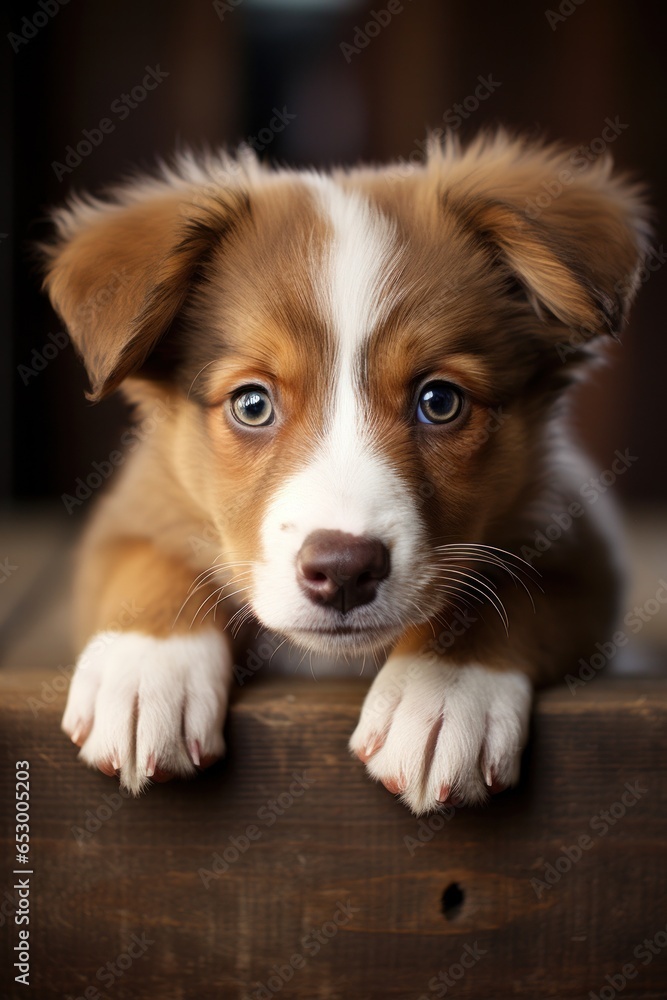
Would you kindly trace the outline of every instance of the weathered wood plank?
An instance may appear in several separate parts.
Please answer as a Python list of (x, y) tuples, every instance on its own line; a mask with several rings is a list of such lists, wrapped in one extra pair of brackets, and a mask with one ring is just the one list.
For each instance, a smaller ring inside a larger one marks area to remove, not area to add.
[[(667, 947), (632, 955), (645, 939), (667, 941), (667, 852), (664, 815), (667, 786), (667, 682), (594, 680), (574, 697), (564, 688), (543, 693), (539, 699), (520, 788), (495, 799), (487, 809), (456, 810), (451, 818), (418, 822), (384, 789), (371, 783), (345, 749), (366, 685), (353, 682), (251, 682), (234, 704), (228, 727), (229, 758), (195, 781), (156, 786), (140, 800), (121, 799), (113, 781), (82, 767), (58, 727), (62, 696), (34, 711), (28, 702), (54, 674), (0, 672), (3, 811), (9, 817), (15, 759), (31, 762), (32, 884), (31, 939), (33, 996), (97, 996), (153, 1000), (259, 997), (352, 999), (454, 996), (481, 998), (571, 998), (598, 994), (631, 961), (637, 972), (620, 993), (625, 998), (665, 998)], [(152, 942), (125, 970), (103, 971), (126, 953), (134, 937)], [(442, 895), (454, 883), (464, 895), (458, 909), (443, 914)], [(538, 895), (530, 879), (545, 881), (546, 863), (567, 869)], [(11, 888), (12, 844), (4, 823), (4, 888)], [(16, 927), (7, 919), (2, 930), (6, 956), (16, 941)], [(569, 863), (564, 854), (583, 838), (590, 838), (578, 861)], [(22, 986), (8, 987), (5, 997), (29, 996)], [(227, 868), (215, 873), (215, 855)]]

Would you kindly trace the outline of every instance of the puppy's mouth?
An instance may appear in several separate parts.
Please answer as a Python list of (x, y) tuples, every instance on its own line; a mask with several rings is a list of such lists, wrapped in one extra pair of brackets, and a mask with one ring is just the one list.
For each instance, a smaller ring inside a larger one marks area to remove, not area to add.
[(381, 649), (390, 645), (397, 640), (402, 630), (399, 626), (350, 624), (346, 623), (334, 623), (308, 627), (295, 627), (288, 630), (288, 635), (291, 641), (300, 646), (308, 649), (327, 653), (346, 652), (362, 653)]
[(330, 627), (296, 630), (305, 635), (314, 635), (343, 636), (357, 634), (365, 634), (368, 630), (359, 628), (340, 626), (342, 627)]

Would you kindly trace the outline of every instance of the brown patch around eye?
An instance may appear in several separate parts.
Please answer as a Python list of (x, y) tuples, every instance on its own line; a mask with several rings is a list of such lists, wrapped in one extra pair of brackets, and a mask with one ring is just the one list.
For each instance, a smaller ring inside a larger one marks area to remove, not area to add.
[(436, 377), (453, 383), (467, 396), (472, 397), (489, 404), (495, 400), (495, 387), (493, 377), (487, 365), (481, 357), (474, 355), (454, 354), (442, 360), (443, 364)]
[(248, 372), (300, 387), (321, 377), (330, 384), (336, 346), (330, 318), (321, 307), (327, 284), (327, 246), (331, 236), (306, 185), (296, 181), (259, 189), (252, 194), (253, 225), (245, 228), (232, 243), (208, 262), (208, 281), (198, 289), (187, 309), (184, 326), (186, 365), (182, 381), (195, 384), (193, 396), (208, 406), (222, 397), (227, 377)]

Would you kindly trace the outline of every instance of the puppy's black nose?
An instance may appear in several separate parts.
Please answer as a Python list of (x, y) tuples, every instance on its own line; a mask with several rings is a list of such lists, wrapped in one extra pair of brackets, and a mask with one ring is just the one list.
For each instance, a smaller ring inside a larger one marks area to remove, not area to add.
[(378, 583), (389, 575), (390, 567), (389, 551), (381, 541), (336, 531), (320, 530), (313, 533), (306, 538), (297, 557), (297, 576), (301, 588), (314, 603), (329, 605), (344, 613), (357, 606), (371, 602), (375, 598)]

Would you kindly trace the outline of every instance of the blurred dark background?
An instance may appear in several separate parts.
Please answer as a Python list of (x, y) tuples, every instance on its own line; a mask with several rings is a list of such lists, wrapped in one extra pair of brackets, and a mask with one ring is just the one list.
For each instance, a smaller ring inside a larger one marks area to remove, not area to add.
[[(149, 167), (178, 146), (231, 145), (247, 139), (270, 161), (320, 165), (416, 155), (427, 130), (461, 119), (458, 132), (463, 138), (496, 121), (531, 134), (587, 145), (601, 135), (607, 118), (626, 125), (610, 147), (617, 165), (637, 171), (648, 183), (656, 210), (656, 246), (660, 249), (665, 196), (663, 130), (667, 6), (618, 0), (579, 0), (453, 3), (442, 0), (381, 0), (373, 5), (346, 0), (192, 0), (188, 2), (105, 0), (36, 0), (4, 4), (2, 79), (4, 140), (0, 149), (3, 337), (0, 346), (0, 418), (3, 430), (0, 497), (6, 501), (57, 498), (116, 446), (124, 413), (119, 400), (93, 407), (84, 400), (85, 376), (70, 346), (61, 349), (60, 325), (40, 291), (40, 279), (29, 245), (47, 234), (46, 210), (74, 191), (97, 190), (136, 166)], [(639, 460), (618, 483), (617, 491), (631, 503), (663, 504), (667, 496), (664, 426), (657, 403), (663, 398), (667, 359), (661, 297), (667, 270), (658, 266), (645, 283), (613, 365), (600, 369), (579, 396), (575, 418), (599, 468), (608, 467), (615, 449), (629, 447)], [(112, 119), (114, 129), (66, 172), (56, 166), (104, 118)], [(144, 99), (134, 100), (148, 67), (168, 75)], [(472, 98), (481, 78), (494, 80), (493, 92), (481, 102)]]

